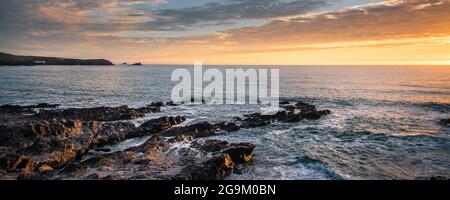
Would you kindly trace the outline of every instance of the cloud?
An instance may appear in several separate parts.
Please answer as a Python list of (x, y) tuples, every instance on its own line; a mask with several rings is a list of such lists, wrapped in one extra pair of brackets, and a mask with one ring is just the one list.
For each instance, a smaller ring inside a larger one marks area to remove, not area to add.
[[(155, 60), (162, 57), (182, 60), (186, 63), (199, 57), (212, 62), (216, 59), (227, 62), (254, 62), (258, 63), (260, 59), (267, 60), (270, 52), (272, 56), (280, 54), (289, 54), (291, 59), (300, 58), (302, 53), (321, 52), (323, 57), (328, 56), (322, 51), (331, 51), (338, 56), (340, 48), (344, 58), (349, 60), (356, 59), (345, 53), (350, 51), (356, 55), (374, 49), (381, 55), (382, 49), (395, 55), (400, 53), (392, 52), (394, 48), (410, 54), (402, 55), (405, 60), (409, 55), (417, 59), (417, 55), (430, 55), (434, 51), (434, 57), (444, 59), (450, 59), (444, 52), (450, 50), (450, 1), (424, 0), (406, 0), (404, 1), (386, 1), (379, 3), (349, 8), (338, 12), (310, 13), (303, 15), (290, 16), (283, 19), (275, 19), (261, 26), (227, 30), (212, 34), (200, 36), (177, 38), (170, 43), (161, 47), (156, 51), (147, 51)], [(427, 52), (423, 52), (423, 49), (434, 49)], [(253, 58), (248, 60), (242, 59), (248, 57)], [(372, 59), (377, 59), (375, 54)], [(357, 49), (363, 49), (360, 53)]]
[[(177, 58), (188, 62), (197, 55), (201, 57), (223, 56), (279, 52), (313, 51), (323, 49), (334, 49), (345, 48), (411, 46), (418, 44), (425, 46), (432, 46), (442, 40), (434, 38), (450, 38), (450, 0), (394, 0), (356, 6), (339, 11), (316, 13), (312, 13), (334, 1), (292, 0), (226, 0), (210, 3), (195, 7), (187, 7), (175, 9), (157, 9), (153, 6), (168, 3), (162, 0), (147, 1), (135, 0), (101, 0), (97, 1), (83, 0), (50, 1), (38, 0), (1, 0), (0, 5), (0, 50), (33, 54), (40, 52), (50, 55), (58, 54), (79, 56), (128, 57), (138, 56), (160, 61), (165, 58), (169, 63), (171, 59)], [(258, 26), (246, 25), (246, 27), (193, 36), (183, 36), (184, 30), (234, 23), (253, 19), (263, 20), (265, 24)], [(170, 37), (164, 34), (169, 30), (180, 34)], [(96, 53), (89, 53), (93, 48)]]
[(251, 44), (259, 46), (266, 44), (278, 44), (278, 46), (288, 44), (309, 44), (333, 42), (348, 42), (393, 39), (425, 37), (450, 36), (450, 1), (426, 0), (405, 0), (403, 1), (388, 1), (377, 4), (372, 4), (364, 6), (351, 8), (338, 12), (330, 12), (311, 15), (298, 16), (283, 20), (274, 20), (264, 25), (257, 27), (249, 27), (224, 31), (214, 35), (205, 36), (205, 38), (189, 38), (189, 40), (207, 40), (211, 43), (244, 44)]
[(209, 3), (201, 6), (178, 9), (165, 9), (156, 11), (155, 17), (152, 21), (139, 25), (139, 29), (158, 30), (184, 30), (195, 25), (210, 24), (216, 24), (233, 22), (238, 20), (255, 19), (267, 19), (304, 13), (323, 7), (331, 1), (319, 0), (235, 0), (225, 0), (225, 1)]

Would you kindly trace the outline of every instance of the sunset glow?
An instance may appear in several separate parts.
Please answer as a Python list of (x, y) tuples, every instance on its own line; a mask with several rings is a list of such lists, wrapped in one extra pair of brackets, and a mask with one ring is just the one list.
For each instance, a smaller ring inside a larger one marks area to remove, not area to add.
[[(1, 51), (19, 54), (91, 58), (103, 57), (117, 63), (126, 62), (143, 62), (149, 64), (188, 64), (196, 60), (202, 60), (208, 64), (327, 65), (378, 65), (391, 64), (410, 65), (431, 64), (446, 65), (450, 63), (450, 0), (337, 1), (222, 1), (205, 0), (181, 3), (177, 1), (143, 1), (139, 0), (127, 1), (116, 0), (90, 1), (38, 1), (4, 1), (0, 3), (2, 16), (0, 19)], [(18, 13), (22, 16), (14, 16), (13, 12)]]

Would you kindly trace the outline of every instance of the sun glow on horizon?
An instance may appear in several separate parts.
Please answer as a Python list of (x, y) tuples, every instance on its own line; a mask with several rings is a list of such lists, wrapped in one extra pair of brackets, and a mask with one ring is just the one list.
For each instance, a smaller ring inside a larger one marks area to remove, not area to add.
[[(361, 2), (349, 1), (342, 3), (309, 2), (298, 0), (288, 6), (284, 0), (274, 4), (266, 5), (266, 1), (252, 2), (257, 5), (234, 9), (239, 5), (246, 5), (247, 1), (219, 2), (194, 6), (194, 3), (187, 3), (181, 8), (168, 1), (138, 1), (108, 0), (97, 4), (79, 4), (72, 2), (44, 4), (37, 2), (21, 2), (22, 4), (5, 4), (0, 12), (10, 12), (16, 8), (21, 10), (0, 19), (0, 40), (2, 44), (0, 51), (13, 54), (84, 58), (104, 58), (117, 63), (141, 62), (148, 64), (188, 64), (201, 59), (204, 63), (213, 64), (271, 65), (450, 65), (450, 0), (395, 0), (377, 1), (373, 0)], [(225, 10), (234, 15), (215, 12), (215, 8)], [(154, 8), (151, 14), (142, 11), (149, 8)], [(336, 5), (329, 11), (326, 5)], [(299, 4), (295, 9), (288, 7)], [(164, 6), (173, 6), (168, 10)], [(16, 15), (24, 15), (11, 18), (7, 18)], [(21, 24), (15, 20), (24, 20)]]

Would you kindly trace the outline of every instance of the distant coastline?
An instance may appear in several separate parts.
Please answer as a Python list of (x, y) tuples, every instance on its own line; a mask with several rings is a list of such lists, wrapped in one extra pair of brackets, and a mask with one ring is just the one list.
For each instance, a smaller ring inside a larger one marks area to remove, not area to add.
[(0, 52), (0, 66), (23, 66), (46, 65), (115, 65), (111, 61), (104, 59), (82, 59), (64, 58), (54, 57), (32, 56), (26, 56), (14, 55)]

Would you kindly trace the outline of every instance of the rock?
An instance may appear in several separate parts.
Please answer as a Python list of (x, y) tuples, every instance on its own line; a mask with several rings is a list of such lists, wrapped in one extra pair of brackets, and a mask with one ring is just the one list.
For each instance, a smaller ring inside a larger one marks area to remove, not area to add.
[(230, 143), (225, 141), (217, 140), (208, 140), (201, 144), (194, 144), (192, 145), (203, 151), (208, 152), (219, 152), (223, 154), (228, 154), (234, 163), (239, 164), (250, 162), (252, 159), (253, 151), (255, 147), (253, 144), (247, 143)]
[(102, 123), (97, 135), (94, 141), (95, 141), (95, 146), (101, 147), (102, 146), (110, 144), (115, 144), (119, 142), (123, 141), (127, 139), (139, 137), (145, 135), (145, 133), (142, 133), (138, 131), (138, 130), (133, 123), (127, 122), (113, 122), (111, 123)]
[(178, 106), (180, 105), (175, 103), (172, 101), (168, 101), (170, 102), (166, 102), (166, 106)]
[(279, 104), (282, 105), (286, 105), (291, 103), (288, 101), (280, 101)]
[(43, 103), (39, 103), (41, 104), (37, 104), (36, 106), (30, 106), (33, 108), (56, 108), (60, 106), (60, 104), (55, 104)]
[(163, 102), (153, 102), (149, 105), (155, 107), (164, 107), (165, 105), (165, 103)]
[(214, 135), (216, 131), (220, 128), (220, 125), (208, 123), (209, 122), (201, 122), (203, 123), (199, 123), (187, 126), (181, 127), (174, 127), (168, 130), (161, 132), (161, 135), (168, 136), (189, 135), (195, 138), (206, 137)]
[(144, 65), (142, 63), (138, 62), (139, 63), (134, 63), (131, 65), (135, 66), (139, 66)]
[[(100, 123), (95, 121), (85, 122), (78, 120), (62, 120), (58, 121), (43, 121), (24, 124), (16, 124), (12, 126), (0, 126), (0, 145), (3, 147), (0, 156), (0, 171), (5, 169), (8, 173), (17, 172), (23, 175), (53, 169), (58, 169), (68, 164), (80, 159), (91, 149), (96, 149), (100, 151), (109, 151), (109, 149), (97, 148), (107, 144), (113, 144), (131, 138), (138, 137), (150, 134), (150, 131), (142, 131), (131, 123), (126, 122), (106, 123)], [(147, 123), (147, 127), (152, 127), (151, 133), (155, 133), (171, 127), (173, 125), (185, 120), (184, 117), (164, 117)]]
[(165, 107), (164, 103), (162, 102), (152, 102), (151, 104), (141, 108), (136, 109), (139, 110), (140, 112), (147, 113), (152, 113), (161, 112), (163, 111), (163, 107)]
[(265, 126), (271, 123), (272, 117), (270, 116), (266, 116), (262, 115), (259, 113), (252, 113), (254, 114), (246, 115), (246, 117), (240, 122), (242, 123), (241, 127), (246, 128), (252, 128), (256, 127)]
[(13, 155), (9, 154), (11, 155), (7, 155), (0, 159), (0, 167), (8, 172), (12, 172), (17, 170), (18, 169), (25, 169), (26, 171), (30, 171), (31, 166), (32, 168), (33, 162), (29, 159), (28, 159), (23, 155)]
[[(1, 144), (8, 147), (13, 151), (3, 152), (8, 154), (2, 156), (0, 168), (5, 169), (9, 172), (18, 171), (25, 175), (42, 169), (44, 165), (48, 168), (58, 168), (66, 164), (79, 158), (87, 152), (95, 142), (99, 130), (101, 125), (95, 122), (88, 123), (84, 125), (81, 121), (75, 121), (53, 122), (42, 121), (28, 124), (24, 127), (20, 127), (14, 135), (18, 136), (14, 141), (4, 142)], [(26, 164), (11, 165), (11, 163), (24, 163), (26, 160)], [(22, 147), (15, 143), (26, 144)]]
[(229, 123), (225, 123), (221, 124), (220, 128), (225, 131), (230, 132), (234, 132), (240, 130), (239, 124), (238, 126), (236, 123), (230, 122)]
[(173, 117), (169, 117), (165, 116), (166, 117), (162, 117), (155, 119), (150, 120), (142, 124), (140, 127), (141, 130), (150, 133), (157, 133), (167, 129), (184, 121), (185, 121), (185, 118), (180, 116)]
[(173, 143), (180, 142), (188, 143), (192, 140), (191, 136), (181, 135), (167, 141), (163, 136), (154, 136), (141, 145), (118, 152), (97, 155), (80, 163), (75, 164), (71, 164), (61, 170), (56, 170), (44, 173), (27, 176), (26, 179), (65, 179), (69, 178), (86, 179), (105, 179), (110, 180), (145, 179), (177, 179), (200, 180), (213, 180), (222, 179), (231, 174), (237, 163), (245, 162), (249, 162), (254, 146), (250, 144), (238, 143), (229, 143), (224, 141), (214, 140), (200, 143), (195, 140), (189, 148), (183, 148), (176, 151), (179, 148), (173, 148)]
[(184, 135), (179, 135), (175, 137), (168, 140), (169, 143), (182, 142), (190, 142), (194, 139), (193, 138), (192, 136)]
[(232, 143), (228, 148), (223, 150), (222, 153), (228, 154), (232, 160), (235, 164), (241, 164), (246, 163), (252, 161), (253, 151), (255, 147), (253, 144), (247, 143)]
[(132, 108), (128, 108), (128, 106), (122, 106), (118, 107), (107, 107), (85, 108), (71, 108), (63, 110), (44, 110), (38, 113), (35, 117), (42, 119), (63, 119), (74, 120), (91, 121), (95, 120), (96, 121), (109, 121), (124, 120), (135, 119), (139, 117), (143, 117), (145, 114), (137, 109)]
[(203, 151), (208, 152), (217, 152), (223, 149), (230, 147), (231, 144), (230, 143), (226, 141), (216, 140), (208, 140), (203, 143), (204, 144), (194, 143), (193, 146)]
[(223, 179), (231, 174), (234, 166), (233, 162), (228, 154), (224, 154), (213, 158), (203, 163), (195, 165), (191, 165), (183, 169), (182, 169), (181, 173), (172, 178), (174, 180), (219, 180)]
[(244, 116), (247, 118), (241, 119), (237, 119), (236, 121), (241, 123), (241, 128), (249, 128), (263, 126), (270, 124), (272, 121), (291, 122), (297, 122), (306, 119), (316, 120), (322, 117), (331, 113), (331, 111), (327, 110), (322, 110), (318, 111), (314, 105), (307, 104), (299, 101), (296, 105), (288, 105), (281, 108), (285, 109), (280, 111), (272, 115), (263, 115), (260, 113), (254, 113)]
[(217, 180), (223, 179), (231, 174), (236, 166), (240, 164), (248, 163), (252, 161), (253, 149), (256, 147), (252, 144), (248, 143), (229, 143), (224, 141), (216, 140), (207, 140), (204, 145), (199, 145), (199, 149), (209, 152), (220, 152), (218, 155), (207, 161), (203, 163), (192, 165), (182, 169), (180, 173), (173, 177), (173, 179), (178, 180)]
[(442, 119), (439, 123), (443, 126), (450, 127), (450, 118), (446, 119)]
[(150, 129), (154, 129), (163, 130), (169, 128), (171, 125), (169, 118), (170, 117), (161, 117), (159, 118), (150, 120), (144, 123), (140, 126), (141, 128)]
[(96, 148), (95, 151), (102, 152), (110, 152), (111, 150), (112, 149), (104, 148)]
[(53, 104), (43, 103), (40, 104), (27, 106), (11, 105), (8, 104), (0, 106), (0, 112), (5, 113), (29, 113), (34, 114), (35, 112), (33, 109), (55, 108), (56, 108), (61, 105), (57, 104)]
[[(32, 107), (14, 106), (8, 105), (0, 106), (0, 110), (9, 110), (0, 114), (0, 179), (20, 178), (27, 179), (65, 179), (69, 178), (88, 179), (190, 179), (198, 180), (221, 179), (251, 163), (253, 152), (255, 146), (248, 143), (233, 143), (217, 140), (196, 140), (200, 138), (214, 136), (222, 131), (233, 132), (241, 129), (267, 125), (274, 121), (287, 122), (296, 122), (306, 119), (317, 119), (330, 113), (330, 110), (318, 110), (315, 106), (301, 102), (294, 105), (287, 105), (273, 115), (266, 115), (259, 113), (253, 113), (241, 118), (237, 117), (229, 122), (211, 123), (203, 122), (182, 127), (177, 125), (185, 121), (185, 117), (177, 116), (166, 116), (144, 122), (141, 126), (137, 127), (131, 122), (113, 122), (111, 121), (132, 119), (143, 116), (144, 113), (157, 111), (172, 103), (155, 102), (143, 108), (108, 107), (56, 110), (41, 110), (37, 113), (33, 110), (44, 108), (57, 108), (49, 104), (40, 104)], [(151, 135), (149, 139), (141, 145), (117, 152), (111, 152), (103, 145), (114, 144), (132, 138), (140, 137)], [(81, 162), (82, 158), (93, 148), (104, 153), (90, 154), (93, 157)]]

